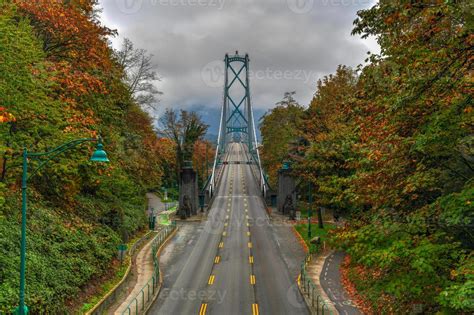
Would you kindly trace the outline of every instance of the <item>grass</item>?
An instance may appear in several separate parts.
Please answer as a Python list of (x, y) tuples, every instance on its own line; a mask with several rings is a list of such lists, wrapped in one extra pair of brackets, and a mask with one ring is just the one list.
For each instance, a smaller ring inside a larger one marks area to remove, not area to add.
[[(328, 231), (334, 229), (336, 226), (333, 224), (324, 223), (324, 229), (319, 228), (317, 223), (312, 223), (311, 226), (311, 238), (313, 238), (317, 236), (320, 237), (320, 238), (322, 242), (328, 239), (327, 238)], [(302, 224), (298, 224), (294, 226), (296, 230), (301, 236), (309, 247), (311, 246), (310, 241), (310, 239), (308, 239), (308, 226), (307, 222)]]
[(100, 288), (95, 295), (90, 298), (87, 303), (84, 303), (81, 309), (81, 312), (84, 313), (88, 311), (94, 307), (103, 297), (107, 293), (119, 282), (121, 281), (129, 265), (128, 263), (123, 263), (118, 269), (113, 277), (102, 284)]

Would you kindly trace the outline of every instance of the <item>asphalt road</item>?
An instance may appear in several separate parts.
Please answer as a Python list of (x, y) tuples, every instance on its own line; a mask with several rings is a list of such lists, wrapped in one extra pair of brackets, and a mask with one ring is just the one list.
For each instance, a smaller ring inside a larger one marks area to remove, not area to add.
[(166, 296), (160, 295), (148, 314), (197, 314), (201, 315), (208, 314), (253, 314), (309, 314), (301, 296), (284, 260), (280, 249), (275, 239), (260, 195), (260, 191), (248, 165), (234, 162), (244, 162), (243, 146), (236, 144), (230, 144), (229, 163), (225, 168), (222, 180), (207, 220), (203, 226), (198, 239), (183, 245), (189, 247), (188, 255), (174, 283), (167, 283)]
[(362, 314), (353, 304), (350, 298), (343, 287), (341, 282), (340, 267), (345, 254), (342, 252), (335, 252), (328, 256), (325, 261), (322, 270), (320, 280), (321, 285), (330, 299), (334, 304), (336, 308), (341, 315), (358, 315)]

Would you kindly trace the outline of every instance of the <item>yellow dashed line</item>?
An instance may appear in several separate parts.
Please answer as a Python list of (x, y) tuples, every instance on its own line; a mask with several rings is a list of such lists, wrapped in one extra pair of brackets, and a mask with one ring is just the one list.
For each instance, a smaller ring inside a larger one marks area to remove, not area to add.
[(208, 285), (212, 285), (213, 284), (215, 279), (215, 275), (210, 275), (208, 282)]
[(250, 242), (248, 242), (248, 248), (252, 248), (252, 243)]
[(229, 219), (229, 215), (226, 215), (226, 219)]
[(206, 313), (207, 307), (207, 303), (202, 303), (201, 306), (200, 310), (199, 315), (205, 315)]
[(216, 256), (214, 262), (216, 264), (218, 264), (220, 261), (220, 256)]
[(226, 228), (228, 225), (227, 221), (224, 225)]
[(250, 275), (250, 284), (255, 285), (256, 282), (255, 275)]
[(248, 230), (247, 235), (248, 236), (252, 235), (251, 234)]
[(258, 315), (259, 313), (258, 305), (257, 303), (253, 303), (252, 306), (252, 315)]
[(253, 256), (249, 256), (249, 263), (252, 264), (253, 264), (254, 260)]
[(222, 234), (222, 236), (226, 236), (226, 232), (225, 230)]
[(222, 242), (219, 243), (219, 248), (223, 248), (224, 247), (224, 243)]

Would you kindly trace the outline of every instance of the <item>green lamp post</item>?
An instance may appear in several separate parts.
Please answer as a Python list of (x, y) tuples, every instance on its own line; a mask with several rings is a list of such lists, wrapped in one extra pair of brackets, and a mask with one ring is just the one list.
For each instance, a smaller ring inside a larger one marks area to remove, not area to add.
[[(28, 312), (28, 308), (25, 304), (25, 282), (26, 260), (26, 224), (27, 202), (27, 182), (32, 177), (50, 161), (62, 153), (79, 145), (85, 142), (98, 142), (97, 147), (90, 160), (94, 162), (110, 162), (105, 151), (104, 151), (101, 138), (84, 138), (70, 141), (47, 152), (37, 153), (28, 152), (26, 148), (24, 148), (22, 158), (23, 158), (22, 187), (22, 211), (21, 234), (20, 278), (19, 306), (15, 310), (15, 314), (26, 315)], [(35, 159), (45, 158), (32, 173), (28, 177), (28, 158)]]
[(308, 184), (308, 223), (308, 238), (310, 241), (312, 236), (311, 231), (311, 226), (312, 206), (312, 185), (310, 181)]

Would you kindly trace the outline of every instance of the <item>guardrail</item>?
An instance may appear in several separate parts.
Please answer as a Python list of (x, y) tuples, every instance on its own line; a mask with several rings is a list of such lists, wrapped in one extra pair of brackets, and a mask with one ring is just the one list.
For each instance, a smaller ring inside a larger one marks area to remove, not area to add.
[(127, 254), (127, 258), (128, 267), (124, 275), (118, 284), (114, 288), (104, 295), (100, 301), (91, 309), (84, 314), (89, 315), (93, 315), (104, 314), (108, 308), (119, 300), (122, 295), (127, 289), (131, 278), (132, 258), (135, 254), (136, 249), (145, 241), (149, 239), (153, 232), (148, 232), (133, 244)]
[(154, 239), (152, 245), (153, 264), (154, 266), (153, 275), (148, 281), (142, 288), (138, 294), (131, 300), (127, 307), (122, 313), (122, 315), (126, 314), (128, 315), (145, 313), (148, 308), (158, 292), (161, 284), (160, 275), (158, 252), (159, 249), (163, 243), (168, 237), (176, 228), (176, 223), (174, 220), (171, 225), (164, 227)]
[(309, 277), (306, 271), (307, 264), (312, 260), (312, 254), (308, 253), (305, 258), (301, 266), (300, 276), (298, 280), (298, 285), (305, 299), (308, 306), (311, 310), (312, 314), (322, 315), (327, 314), (333, 314), (323, 297), (317, 292), (317, 287), (310, 276)]

